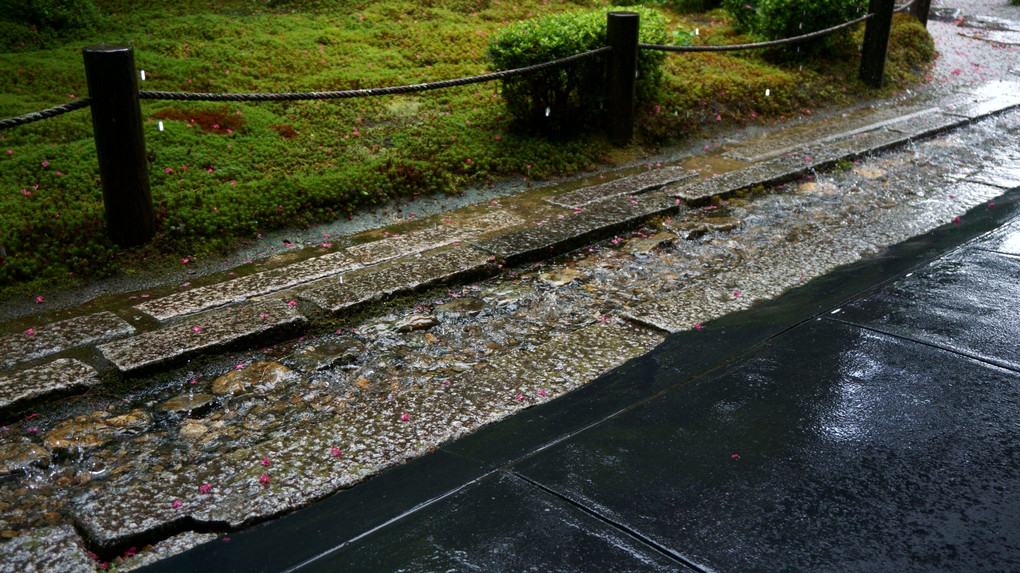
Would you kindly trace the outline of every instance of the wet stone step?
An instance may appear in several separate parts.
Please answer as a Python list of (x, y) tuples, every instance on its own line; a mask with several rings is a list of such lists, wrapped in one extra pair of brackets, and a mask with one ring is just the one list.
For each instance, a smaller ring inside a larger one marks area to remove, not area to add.
[(271, 339), (274, 333), (290, 330), (307, 323), (307, 319), (295, 308), (280, 300), (257, 301), (231, 309), (224, 309), (197, 316), (174, 325), (98, 346), (99, 351), (122, 372), (128, 373), (167, 364), (197, 353), (241, 342), (257, 337), (262, 344)]
[(915, 117), (908, 121), (893, 123), (888, 126), (888, 130), (907, 134), (919, 139), (928, 137), (964, 125), (966, 120), (943, 112), (942, 109), (938, 111)]
[(0, 338), (0, 367), (7, 368), (19, 363), (47, 356), (78, 347), (132, 334), (136, 330), (131, 325), (111, 312), (103, 312), (69, 319), (33, 328), (21, 333), (10, 335)]
[(296, 286), (304, 283), (349, 271), (363, 266), (350, 255), (344, 252), (336, 252), (279, 268), (269, 270), (211, 285), (200, 287), (136, 305), (135, 308), (161, 321), (177, 317), (200, 312), (229, 304), (242, 302), (251, 297), (261, 296)]
[(659, 169), (652, 169), (640, 174), (622, 178), (599, 184), (585, 187), (550, 197), (545, 200), (555, 205), (570, 208), (576, 208), (624, 195), (634, 195), (675, 184), (696, 176), (688, 170), (678, 166), (669, 166)]
[(954, 106), (946, 109), (945, 113), (970, 119), (976, 119), (1009, 110), (1020, 105), (1020, 84), (1009, 82), (1003, 82), (1004, 90), (1012, 89), (1016, 91), (1005, 91), (990, 98)]
[(572, 250), (632, 227), (654, 216), (675, 212), (678, 208), (675, 201), (662, 192), (652, 192), (632, 197), (619, 197), (593, 204), (576, 213), (567, 215), (562, 219), (544, 221), (534, 227), (508, 233), (476, 243), (477, 247), (494, 254), (499, 261), (512, 265), (528, 261), (543, 259)]
[(489, 275), (496, 270), (489, 256), (469, 247), (456, 247), (451, 249), (383, 267), (369, 269), (350, 277), (326, 281), (301, 292), (300, 297), (315, 304), (324, 310), (335, 313), (353, 308), (370, 301), (383, 299), (399, 293), (405, 293), (436, 284), (474, 275)]
[(78, 388), (93, 386), (99, 381), (93, 368), (77, 360), (71, 359), (59, 359), (50, 363), (8, 376), (0, 378), (0, 410), (6, 410), (24, 402), (50, 394), (72, 390)]
[(768, 186), (784, 182), (804, 174), (817, 167), (818, 163), (813, 157), (797, 154), (791, 154), (743, 169), (729, 172), (710, 178), (686, 183), (671, 190), (670, 195), (694, 206), (705, 204), (715, 197), (725, 198), (738, 191), (760, 185)]
[(846, 138), (858, 133), (874, 130), (901, 121), (906, 113), (913, 115), (921, 115), (934, 112), (936, 108), (926, 107), (919, 109), (909, 104), (906, 109), (900, 106), (894, 106), (862, 109), (851, 112), (842, 117), (834, 117), (825, 122), (814, 121), (802, 126), (794, 126), (779, 134), (771, 133), (744, 144), (736, 144), (728, 146), (726, 155), (731, 158), (751, 162), (758, 162), (796, 151), (804, 146), (815, 145), (838, 139)]
[(455, 226), (451, 224), (425, 229), (350, 247), (346, 250), (366, 265), (375, 264), (397, 258), (438, 248), (459, 241), (471, 241), (481, 234), (521, 224), (522, 220), (513, 214), (500, 210), (472, 218), (465, 222), (460, 222)]

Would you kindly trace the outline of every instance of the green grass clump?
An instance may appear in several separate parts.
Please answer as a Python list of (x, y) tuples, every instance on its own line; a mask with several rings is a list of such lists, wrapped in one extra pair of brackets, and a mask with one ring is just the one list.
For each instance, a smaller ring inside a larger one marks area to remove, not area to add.
[[(499, 84), (492, 82), (416, 94), (345, 100), (244, 103), (197, 103), (143, 100), (144, 127), (157, 225), (157, 238), (143, 249), (120, 249), (107, 239), (89, 111), (81, 110), (0, 133), (0, 297), (21, 295), (184, 258), (211, 257), (269, 230), (327, 222), (394, 199), (448, 193), (516, 178), (550, 179), (599, 168), (618, 154), (596, 129), (567, 138), (547, 138), (518, 128), (511, 120)], [(9, 22), (0, 26), (0, 117), (11, 117), (87, 96), (80, 48), (100, 43), (134, 45), (137, 66), (147, 73), (140, 89), (201, 92), (266, 92), (321, 91), (409, 84), (487, 73), (486, 52), (495, 36), (525, 20), (593, 8), (592, 0), (348, 0), (223, 0), (214, 3), (182, 0), (146, 4), (127, 0), (93, 0), (99, 15), (95, 26), (49, 31)], [(872, 94), (854, 81), (856, 61), (852, 56), (808, 62), (801, 68), (775, 63), (768, 53), (665, 55), (660, 86), (639, 105), (637, 148), (654, 147), (727, 122), (763, 122), (802, 113), (811, 106)], [(696, 43), (735, 43), (749, 39), (735, 30), (724, 10), (688, 13), (661, 11), (666, 38), (692, 39), (688, 31), (700, 28)], [(890, 65), (899, 81), (916, 81), (910, 69), (925, 62), (924, 31), (894, 36)]]

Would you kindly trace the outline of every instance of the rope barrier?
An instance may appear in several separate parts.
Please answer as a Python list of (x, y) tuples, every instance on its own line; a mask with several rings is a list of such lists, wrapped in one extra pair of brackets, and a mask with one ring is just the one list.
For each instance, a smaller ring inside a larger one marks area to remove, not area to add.
[(81, 108), (88, 107), (91, 103), (91, 98), (85, 97), (69, 103), (39, 111), (1, 120), (0, 121), (0, 129), (4, 129), (35, 122), (67, 113)]
[(235, 93), (229, 94), (143, 91), (139, 91), (139, 98), (146, 99), (192, 101), (284, 101), (351, 98), (411, 93), (485, 82), (563, 66), (576, 61), (609, 52), (613, 49), (609, 46), (567, 57), (531, 66), (476, 76), (441, 81), (430, 83), (377, 88), (324, 92), (282, 93)]
[[(474, 76), (428, 83), (376, 88), (322, 92), (277, 93), (201, 93), (150, 91), (138, 91), (140, 99), (188, 101), (284, 101), (357, 98), (420, 92), (491, 81), (564, 66), (573, 62), (609, 52), (613, 49), (609, 46), (532, 66)], [(642, 49), (672, 52), (718, 52), (756, 49), (796, 43), (826, 35), (862, 23), (875, 15), (870, 13), (861, 17), (827, 29), (785, 39), (746, 44), (719, 46), (675, 46), (639, 43), (638, 47)], [(35, 122), (89, 106), (92, 98), (85, 97), (63, 105), (10, 118), (0, 120), (0, 130)], [(918, 0), (911, 0), (905, 4), (895, 9), (895, 13), (909, 10)]]
[(796, 43), (823, 36), (860, 23), (869, 19), (875, 15), (870, 13), (864, 16), (830, 28), (802, 35), (784, 39), (747, 44), (716, 46), (675, 46), (639, 43), (639, 48), (644, 49), (674, 52), (713, 52), (747, 50)]

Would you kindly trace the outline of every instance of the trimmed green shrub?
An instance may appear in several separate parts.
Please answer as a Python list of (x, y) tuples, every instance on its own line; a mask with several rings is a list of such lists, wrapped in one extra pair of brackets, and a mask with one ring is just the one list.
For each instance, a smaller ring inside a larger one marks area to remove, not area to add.
[[(489, 44), (487, 54), (492, 70), (504, 70), (526, 67), (596, 49), (606, 45), (607, 12), (624, 10), (638, 12), (641, 22), (639, 42), (662, 44), (667, 43), (666, 20), (658, 11), (642, 6), (625, 7), (610, 6), (598, 9), (557, 15), (525, 21), (500, 31)], [(502, 95), (510, 115), (521, 124), (546, 130), (570, 130), (590, 125), (604, 101), (604, 58), (589, 58), (564, 67), (502, 80)], [(637, 96), (639, 101), (653, 98), (663, 75), (660, 67), (665, 57), (664, 52), (643, 50), (639, 54)], [(679, 39), (689, 42), (685, 34)]]
[(99, 20), (99, 13), (95, 5), (89, 0), (3, 0), (0, 4), (0, 20), (11, 22), (40, 29), (46, 29), (56, 31), (72, 30), (95, 27)]
[(750, 33), (755, 31), (758, 17), (758, 8), (759, 0), (723, 0), (722, 6), (730, 15), (734, 21), (734, 28), (741, 33)]

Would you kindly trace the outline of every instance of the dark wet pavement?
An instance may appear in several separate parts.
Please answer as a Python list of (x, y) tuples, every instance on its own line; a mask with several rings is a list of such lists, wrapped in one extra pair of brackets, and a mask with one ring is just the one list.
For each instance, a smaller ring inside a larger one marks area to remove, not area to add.
[(965, 214), (960, 225), (947, 225), (817, 279), (778, 298), (671, 337), (657, 349), (560, 398), (525, 411), (305, 509), (156, 563), (150, 570), (283, 571), (829, 571), (1014, 571), (1020, 568), (1020, 370), (1018, 295), (1020, 291), (1020, 189)]

